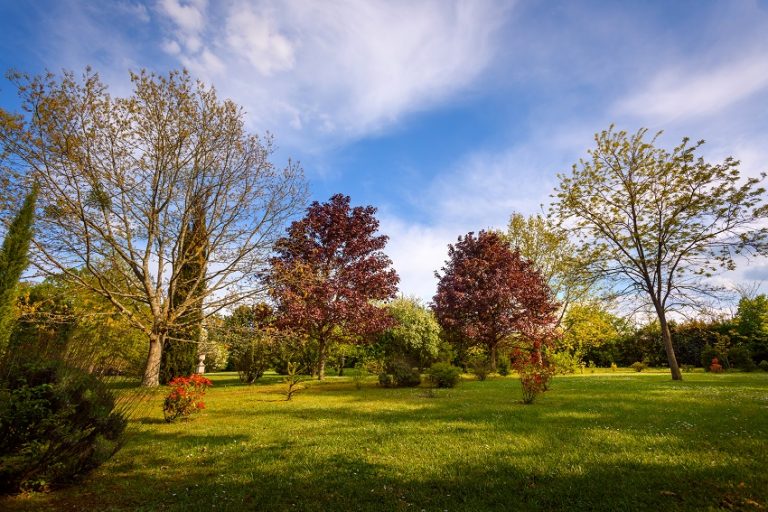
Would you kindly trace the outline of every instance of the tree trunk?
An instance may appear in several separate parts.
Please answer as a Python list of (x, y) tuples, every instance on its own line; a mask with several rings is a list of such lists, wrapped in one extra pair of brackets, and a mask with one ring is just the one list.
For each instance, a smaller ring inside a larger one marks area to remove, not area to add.
[(498, 342), (496, 342), (490, 345), (490, 361), (491, 371), (495, 373), (497, 366), (497, 348)]
[(159, 386), (159, 379), (162, 350), (163, 344), (165, 340), (165, 334), (161, 332), (152, 332), (150, 335), (148, 356), (142, 381), (142, 387), (155, 387)]
[(660, 322), (663, 343), (665, 348), (672, 377), (673, 380), (682, 380), (682, 374), (678, 365), (673, 347), (671, 333), (666, 318), (665, 312), (661, 311), (658, 314)]
[(320, 340), (319, 343), (318, 373), (318, 380), (324, 380), (325, 376), (325, 370), (327, 354), (326, 353), (327, 344), (324, 340)]

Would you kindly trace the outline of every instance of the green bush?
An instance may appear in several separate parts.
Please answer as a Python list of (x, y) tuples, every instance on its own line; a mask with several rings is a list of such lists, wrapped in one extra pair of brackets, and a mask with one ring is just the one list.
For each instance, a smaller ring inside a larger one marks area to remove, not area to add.
[(483, 357), (476, 357), (470, 361), (469, 365), (469, 369), (472, 374), (480, 381), (484, 381), (488, 376), (491, 372), (491, 366), (487, 358)]
[(738, 368), (748, 372), (754, 371), (757, 368), (748, 349), (745, 347), (736, 345), (730, 348), (728, 351), (727, 357), (731, 368)]
[(118, 450), (126, 422), (123, 414), (115, 411), (115, 400), (103, 382), (85, 372), (67, 367), (60, 363), (25, 363), (13, 367), (0, 395), (0, 491), (5, 492), (45, 488), (51, 484), (70, 480), (103, 463)]
[(647, 369), (647, 365), (645, 363), (641, 362), (636, 362), (631, 365), (631, 367), (637, 372), (641, 372), (646, 369)]
[(419, 385), (421, 381), (421, 377), (419, 372), (405, 362), (401, 361), (396, 361), (389, 363), (386, 372), (379, 375), (379, 383), (384, 387), (414, 387)]
[(439, 388), (453, 388), (461, 381), (461, 369), (448, 363), (434, 363), (428, 371), (430, 383)]
[(566, 351), (564, 351), (551, 353), (548, 358), (550, 362), (554, 367), (557, 374), (573, 374), (579, 369), (580, 357), (577, 355), (572, 355)]
[(768, 372), (768, 361), (764, 360), (760, 360), (762, 361), (758, 364), (758, 367), (764, 371)]
[(501, 357), (497, 364), (497, 370), (498, 374), (505, 377), (510, 374), (510, 365), (508, 357)]
[(701, 355), (701, 363), (704, 368), (708, 370), (711, 364), (713, 359), (720, 358), (722, 356), (718, 350), (712, 346), (707, 344), (702, 348)]

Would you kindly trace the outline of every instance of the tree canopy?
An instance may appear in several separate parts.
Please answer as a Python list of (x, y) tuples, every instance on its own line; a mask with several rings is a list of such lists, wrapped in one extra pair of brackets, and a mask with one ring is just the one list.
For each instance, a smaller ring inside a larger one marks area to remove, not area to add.
[(504, 238), (496, 232), (480, 231), (476, 237), (473, 231), (458, 239), (456, 245), (448, 245), (448, 259), (441, 273), (435, 272), (438, 281), (437, 292), (433, 299), (433, 306), (436, 316), (442, 327), (486, 348), (494, 369), (498, 345), (516, 334), (527, 340), (534, 337), (542, 330), (551, 328), (556, 320), (554, 316), (557, 306), (546, 283), (531, 261), (522, 258), (519, 251), (512, 251)]
[(669, 311), (699, 304), (716, 289), (706, 278), (718, 270), (734, 268), (736, 255), (748, 251), (763, 251), (766, 247), (766, 229), (757, 227), (757, 221), (765, 216), (764, 192), (756, 178), (741, 179), (738, 161), (728, 158), (721, 163), (711, 164), (695, 154), (704, 142), (692, 144), (686, 139), (671, 151), (656, 147), (656, 137), (646, 141), (647, 130), (642, 129), (633, 135), (612, 128), (595, 135), (596, 147), (589, 151), (590, 158), (574, 165), (571, 175), (561, 175), (550, 212), (557, 223), (568, 227), (579, 237), (583, 252), (599, 251), (600, 257), (594, 260), (589, 271), (612, 281), (618, 292), (634, 297), (651, 306), (658, 317), (672, 378), (683, 379), (676, 358), (667, 319)]
[(393, 298), (397, 291), (398, 276), (383, 250), (388, 240), (387, 236), (377, 234), (379, 223), (375, 216), (376, 210), (373, 206), (350, 207), (350, 197), (338, 193), (325, 203), (313, 202), (302, 219), (292, 223), (285, 236), (275, 243), (276, 256), (272, 258), (269, 280), (279, 316), (283, 325), (309, 337), (319, 345), (318, 376), (323, 379), (329, 345), (344, 340), (353, 342), (378, 332), (391, 325), (391, 320), (385, 309), (379, 307), (373, 302)]
[[(17, 74), (11, 76), (21, 98), (22, 114), (0, 111), (0, 153), (4, 158), (3, 172), (12, 184), (34, 179), (40, 184), (39, 223), (33, 243), (33, 261), (42, 271), (61, 274), (103, 296), (149, 338), (149, 351), (143, 381), (147, 386), (158, 385), (161, 351), (169, 331), (179, 332), (186, 322), (199, 322), (199, 314), (187, 314), (205, 304), (205, 316), (265, 291), (259, 279), (273, 245), (289, 219), (305, 204), (305, 186), (301, 169), (292, 163), (281, 169), (271, 163), (272, 140), (246, 132), (243, 110), (231, 101), (218, 99), (216, 91), (182, 72), (130, 74), (133, 90), (128, 97), (111, 97), (96, 73), (87, 70), (79, 80), (71, 73), (33, 77)], [(195, 220), (200, 221), (207, 239), (205, 270), (189, 281), (186, 262), (200, 256), (187, 248)], [(137, 313), (136, 305), (148, 307), (149, 319)], [(200, 293), (178, 294), (180, 285)], [(95, 280), (85, 280), (79, 270), (84, 268)]]

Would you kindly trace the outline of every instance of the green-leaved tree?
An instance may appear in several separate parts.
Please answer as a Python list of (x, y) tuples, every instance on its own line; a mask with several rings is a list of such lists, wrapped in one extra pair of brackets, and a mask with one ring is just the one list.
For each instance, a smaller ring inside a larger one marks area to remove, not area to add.
[(667, 314), (677, 309), (700, 305), (703, 299), (717, 290), (706, 278), (721, 269), (734, 269), (736, 255), (745, 251), (763, 251), (766, 247), (767, 230), (757, 226), (757, 221), (765, 216), (764, 191), (756, 178), (741, 179), (738, 161), (728, 157), (722, 163), (711, 164), (695, 154), (704, 141), (691, 145), (687, 139), (670, 151), (655, 146), (657, 137), (646, 140), (647, 129), (642, 129), (633, 135), (612, 128), (595, 135), (596, 147), (589, 151), (589, 158), (575, 165), (570, 175), (561, 175), (550, 213), (558, 224), (570, 227), (580, 240), (583, 252), (598, 250), (601, 255), (589, 269), (597, 275), (613, 280), (617, 291), (640, 299), (651, 306), (658, 318), (669, 365), (673, 380), (683, 380), (675, 355)]

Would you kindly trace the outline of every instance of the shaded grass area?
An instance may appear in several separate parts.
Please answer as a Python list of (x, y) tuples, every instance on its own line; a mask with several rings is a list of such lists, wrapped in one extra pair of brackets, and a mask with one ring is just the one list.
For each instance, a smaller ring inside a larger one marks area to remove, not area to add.
[(555, 378), (552, 388), (533, 406), (522, 406), (519, 382), (513, 377), (463, 382), (458, 388), (438, 391), (436, 397), (428, 398), (423, 389), (381, 389), (370, 379), (359, 391), (347, 378), (332, 378), (324, 383), (314, 383), (290, 402), (280, 401), (278, 377), (268, 376), (256, 386), (242, 386), (232, 374), (215, 375), (207, 398), (208, 408), (188, 423), (167, 424), (162, 421), (161, 392), (147, 397), (132, 422), (130, 438), (114, 459), (77, 485), (45, 494), (23, 495), (0, 500), (1, 510), (262, 510), (586, 510), (764, 510), (768, 505), (768, 374), (686, 374), (683, 382), (672, 382), (667, 374), (598, 373)]

